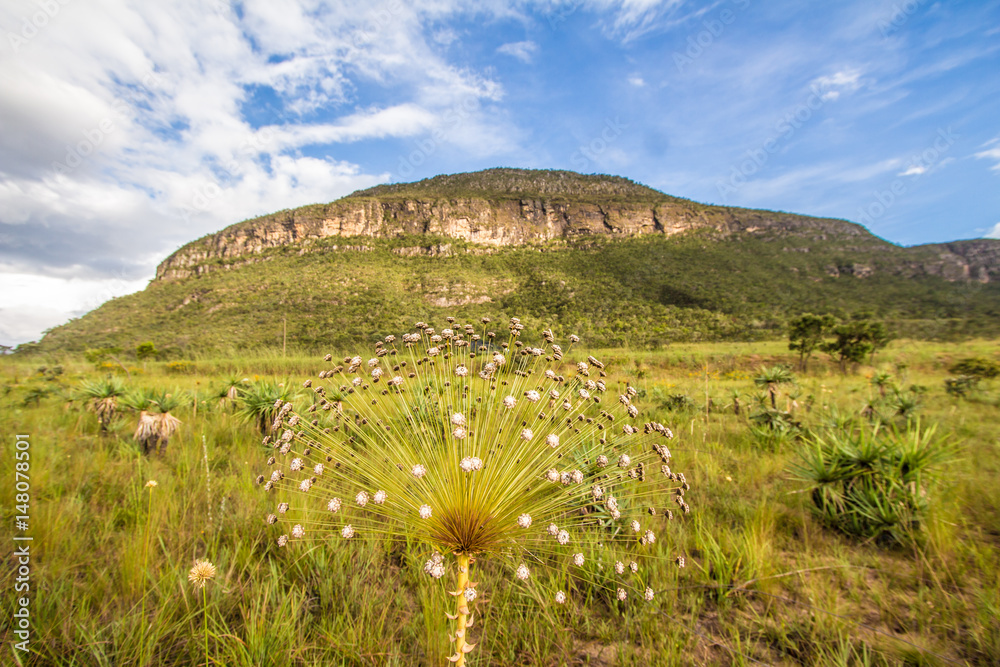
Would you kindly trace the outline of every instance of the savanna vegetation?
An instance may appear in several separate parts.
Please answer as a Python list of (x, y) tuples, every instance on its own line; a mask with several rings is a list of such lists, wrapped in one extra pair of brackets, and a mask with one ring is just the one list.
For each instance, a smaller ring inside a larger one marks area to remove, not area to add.
[[(657, 548), (641, 566), (657, 583), (653, 603), (621, 603), (575, 575), (516, 586), (504, 564), (481, 564), (474, 665), (609, 665), (700, 664), (863, 665), (1000, 664), (1000, 446), (996, 431), (1000, 401), (996, 342), (932, 343), (896, 338), (875, 355), (844, 366), (831, 353), (814, 353), (805, 371), (787, 342), (679, 342), (652, 351), (630, 337), (633, 349), (586, 347), (606, 364), (608, 387), (634, 386), (643, 418), (661, 422), (673, 430), (672, 454), (691, 482), (691, 514), (671, 521), (656, 516)], [(31, 654), (23, 656), (12, 647), (13, 569), (5, 568), (0, 602), (4, 665), (197, 665), (363, 665), (446, 665), (450, 583), (423, 575), (426, 549), (393, 537), (358, 537), (349, 549), (335, 536), (318, 538), (311, 550), (278, 548), (263, 519), (273, 509), (254, 481), (271, 449), (263, 446), (279, 397), (306, 408), (316, 397), (301, 386), (322, 367), (319, 356), (273, 346), (277, 329), (271, 305), (241, 305), (218, 289), (186, 304), (201, 318), (220, 318), (202, 331), (165, 330), (133, 340), (111, 336), (86, 359), (81, 353), (0, 357), (0, 422), (4, 451), (0, 479), (14, 480), (13, 434), (31, 434)], [(400, 296), (373, 272), (341, 281), (368, 281), (367, 309), (325, 316), (324, 299), (311, 294), (312, 269), (304, 258), (276, 257), (272, 262), (299, 263), (295, 281), (276, 271), (256, 288), (289, 308), (288, 328), (337, 357), (371, 351), (341, 341), (412, 330), (413, 320), (396, 321)], [(576, 307), (609, 312), (588, 324), (600, 341), (619, 340), (612, 294), (596, 291), (566, 303), (560, 334), (590, 320)], [(140, 309), (117, 300), (106, 306), (127, 327), (154, 320), (191, 294), (190, 286), (163, 284)], [(223, 349), (226, 335), (272, 348), (235, 354), (183, 351), (181, 334)], [(557, 273), (540, 277), (537, 292), (509, 293), (533, 317), (530, 299), (560, 295)], [(508, 256), (466, 257), (457, 262), (452, 290), (462, 283), (462, 262), (528, 262), (528, 250)], [(412, 286), (421, 284), (418, 261), (396, 269)], [(546, 604), (555, 586), (575, 592), (566, 605)], [(5, 490), (3, 521), (11, 527), (16, 513)], [(238, 274), (220, 272), (206, 277), (223, 287)], [(726, 300), (725, 288), (704, 288), (707, 298)], [(808, 297), (783, 294), (767, 298), (799, 303)], [(584, 267), (564, 258), (566, 270), (583, 275)], [(9, 539), (0, 548), (8, 563), (15, 549)], [(414, 315), (434, 323), (435, 306)], [(339, 254), (326, 255), (335, 274)], [(713, 322), (744, 321), (715, 314)]]

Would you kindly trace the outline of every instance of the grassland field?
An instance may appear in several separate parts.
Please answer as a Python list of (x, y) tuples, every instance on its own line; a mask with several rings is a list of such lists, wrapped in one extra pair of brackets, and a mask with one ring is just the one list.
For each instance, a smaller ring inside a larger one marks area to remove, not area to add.
[[(690, 482), (691, 515), (662, 524), (657, 555), (647, 564), (659, 581), (655, 604), (617, 606), (579, 581), (539, 582), (533, 587), (512, 586), (505, 563), (483, 563), (478, 648), (472, 665), (946, 665), (1000, 665), (1000, 380), (987, 381), (964, 398), (946, 394), (944, 381), (954, 360), (975, 355), (997, 360), (1000, 344), (989, 339), (949, 344), (896, 340), (868, 366), (844, 374), (821, 354), (776, 393), (776, 409), (802, 425), (798, 432), (769, 434), (747, 416), (767, 407), (767, 397), (754, 382), (762, 367), (798, 362), (784, 342), (675, 344), (657, 351), (587, 350), (608, 364), (609, 383), (635, 385), (643, 414), (672, 428), (674, 459)], [(235, 373), (251, 383), (264, 378), (298, 387), (318, 369), (319, 354), (258, 350), (237, 358), (196, 357), (182, 364), (123, 359), (100, 368), (79, 358), (0, 359), (0, 495), (3, 513), (0, 613), (0, 663), (7, 665), (193, 665), (205, 663), (206, 624), (210, 665), (446, 665), (446, 582), (431, 580), (420, 572), (427, 549), (392, 538), (362, 539), (351, 548), (320, 538), (312, 550), (286, 551), (275, 547), (262, 520), (269, 508), (253, 477), (264, 468), (260, 433), (218, 398), (222, 379)], [(887, 372), (892, 386), (915, 397), (909, 428), (937, 427), (935, 437), (956, 450), (925, 488), (931, 509), (912, 542), (887, 544), (834, 531), (814, 515), (810, 490), (788, 472), (805, 446), (835, 420), (867, 424), (863, 411), (882, 396), (872, 377)], [(188, 398), (172, 413), (182, 421), (163, 454), (143, 455), (133, 438), (137, 415), (121, 408), (106, 434), (76, 394), (82, 382), (114, 374), (131, 387), (153, 388)], [(15, 434), (30, 434), (31, 637), (29, 654), (14, 650), (15, 569)], [(219, 569), (202, 596), (186, 580), (193, 562), (204, 557)], [(582, 601), (558, 607), (538, 603), (555, 583), (576, 588)], [(686, 568), (675, 566), (676, 553), (686, 554)]]

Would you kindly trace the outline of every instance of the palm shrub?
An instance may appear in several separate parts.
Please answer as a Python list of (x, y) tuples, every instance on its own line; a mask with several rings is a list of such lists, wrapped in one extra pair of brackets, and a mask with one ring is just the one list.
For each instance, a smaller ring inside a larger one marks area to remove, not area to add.
[[(452, 317), (440, 334), (422, 322), (400, 339), (389, 335), (369, 353), (334, 361), (329, 354), (316, 382), (305, 381), (316, 401), (301, 411), (280, 400), (272, 435), (263, 440), (274, 449), (257, 481), (274, 499), (266, 523), (273, 526), (278, 547), (306, 546), (313, 540), (331, 539), (348, 544), (357, 535), (388, 535), (424, 546), (426, 575), (438, 579), (450, 574), (452, 662), (462, 666), (473, 647), (474, 607), (481, 594), (472, 565), (479, 559), (494, 558), (505, 564), (512, 581), (550, 605), (564, 604), (575, 595), (582, 604), (592, 598), (565, 586), (558, 591), (547, 571), (567, 569), (618, 606), (638, 597), (651, 603), (655, 593), (646, 565), (662, 549), (655, 545), (662, 522), (690, 511), (684, 495), (690, 487), (683, 474), (671, 470), (670, 430), (657, 422), (638, 420), (637, 391), (626, 383), (613, 389), (602, 362), (592, 356), (569, 366), (551, 331), (544, 331), (542, 348), (523, 344), (521, 321), (511, 318), (505, 343), (485, 327), (455, 326)], [(578, 339), (571, 335), (567, 353)]]
[(165, 453), (169, 440), (182, 422), (170, 412), (182, 405), (182, 394), (178, 392), (169, 393), (163, 390), (144, 389), (140, 388), (126, 394), (123, 401), (126, 406), (139, 413), (134, 438), (144, 454), (152, 452)]
[(931, 504), (930, 485), (935, 471), (955, 457), (955, 448), (936, 435), (936, 427), (922, 428), (919, 422), (911, 422), (903, 429), (893, 426), (856, 423), (814, 434), (799, 452), (797, 461), (790, 468), (793, 478), (810, 486), (813, 512), (827, 525), (848, 535), (873, 540), (883, 544), (904, 544), (918, 538)]
[(253, 425), (263, 434), (270, 434), (276, 418), (282, 405), (293, 399), (295, 394), (290, 382), (279, 383), (275, 381), (266, 379), (259, 379), (243, 385), (238, 389), (235, 414), (245, 422)]
[(771, 409), (776, 409), (776, 398), (779, 386), (785, 384), (790, 384), (795, 382), (795, 377), (788, 367), (780, 365), (768, 367), (762, 367), (759, 372), (758, 376), (754, 378), (755, 385), (762, 388), (767, 392), (771, 405)]
[(109, 376), (95, 381), (83, 381), (78, 391), (78, 395), (85, 401), (86, 410), (93, 412), (97, 416), (100, 426), (100, 432), (106, 433), (117, 412), (119, 402), (125, 391), (125, 385), (120, 379)]

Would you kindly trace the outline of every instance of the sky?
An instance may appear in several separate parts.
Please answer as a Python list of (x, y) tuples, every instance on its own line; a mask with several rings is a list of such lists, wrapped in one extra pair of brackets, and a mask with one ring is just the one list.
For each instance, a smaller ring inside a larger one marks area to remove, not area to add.
[(707, 203), (770, 209), (851, 220), (900, 245), (1000, 236), (1000, 1), (842, 0), (835, 2), (639, 0), (365, 0), (361, 1), (211, 0), (5, 0), (0, 6), (0, 345), (38, 340), (44, 330), (84, 314), (109, 299), (144, 289), (160, 261), (189, 241), (257, 215), (335, 199), (372, 185), (503, 166), (621, 175), (676, 196)]

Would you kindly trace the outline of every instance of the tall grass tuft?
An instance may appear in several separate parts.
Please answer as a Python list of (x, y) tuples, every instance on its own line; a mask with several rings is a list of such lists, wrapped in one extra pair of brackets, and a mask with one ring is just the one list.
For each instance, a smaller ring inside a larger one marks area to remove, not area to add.
[[(375, 345), (367, 362), (360, 354), (335, 362), (329, 354), (316, 384), (304, 382), (319, 400), (298, 413), (280, 398), (272, 405), (278, 412), (264, 442), (275, 450), (257, 482), (276, 497), (266, 523), (274, 525), (278, 547), (308, 542), (314, 537), (347, 543), (359, 536), (398, 537), (424, 546), (426, 575), (438, 580), (450, 573), (452, 662), (461, 666), (474, 647), (475, 603), (484, 593), (474, 572), (485, 558), (503, 563), (507, 579), (542, 600), (543, 609), (568, 603), (575, 592), (547, 587), (549, 570), (566, 568), (595, 588), (613, 608), (639, 598), (651, 603), (655, 593), (646, 571), (663, 521), (691, 510), (684, 497), (690, 486), (682, 473), (671, 471), (670, 430), (657, 422), (640, 422), (633, 386), (608, 387), (604, 364), (593, 356), (573, 364), (563, 361), (564, 352), (550, 331), (543, 332), (544, 348), (523, 343), (521, 321), (511, 317), (505, 342), (488, 329), (489, 318), (483, 318), (483, 328), (450, 325), (439, 333), (422, 322), (399, 340), (390, 335)], [(595, 562), (608, 564), (601, 570), (587, 566)], [(571, 335), (567, 352), (579, 341)]]

